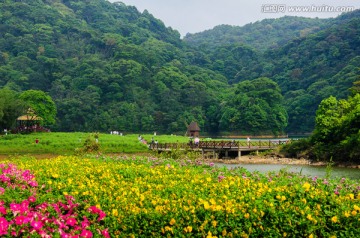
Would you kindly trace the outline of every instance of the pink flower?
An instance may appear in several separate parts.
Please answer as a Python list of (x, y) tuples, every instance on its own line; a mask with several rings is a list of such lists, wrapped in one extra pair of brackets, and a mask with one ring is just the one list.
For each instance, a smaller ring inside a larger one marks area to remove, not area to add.
[(2, 187), (0, 187), (0, 195), (4, 194), (5, 193), (5, 189)]
[(15, 224), (18, 225), (22, 225), (27, 223), (28, 221), (25, 216), (19, 216), (15, 218)]
[(99, 221), (103, 220), (106, 215), (106, 213), (102, 211), (100, 211), (99, 214), (98, 222)]
[(43, 223), (40, 221), (33, 221), (32, 223), (31, 221), (31, 226), (36, 230), (38, 230), (42, 228), (43, 227)]
[(109, 229), (105, 229), (100, 233), (106, 238), (110, 238), (110, 236), (108, 230)]
[(83, 219), (84, 219), (81, 224), (83, 229), (91, 225), (90, 224), (90, 223), (86, 216), (84, 216)]
[(91, 231), (87, 230), (84, 229), (80, 235), (80, 237), (91, 238), (93, 237), (93, 235)]
[(3, 213), (1, 214), (6, 215), (7, 214), (6, 209), (3, 205), (0, 205), (0, 213)]
[(32, 203), (36, 202), (36, 197), (34, 196), (29, 196), (28, 200), (31, 204)]
[(38, 185), (39, 184), (35, 181), (33, 180), (27, 183), (32, 187), (37, 187)]
[(15, 213), (18, 212), (20, 212), (21, 208), (20, 204), (12, 203), (11, 202), (10, 207), (11, 211)]
[(91, 206), (91, 208), (90, 206), (88, 210), (92, 213), (97, 213), (101, 211), (100, 209), (99, 209), (95, 206)]
[(5, 235), (8, 233), (7, 229), (8, 231), (9, 224), (7, 220), (3, 217), (0, 217), (0, 235)]
[(72, 218), (68, 218), (66, 222), (67, 225), (72, 226), (76, 225), (77, 223), (76, 219)]

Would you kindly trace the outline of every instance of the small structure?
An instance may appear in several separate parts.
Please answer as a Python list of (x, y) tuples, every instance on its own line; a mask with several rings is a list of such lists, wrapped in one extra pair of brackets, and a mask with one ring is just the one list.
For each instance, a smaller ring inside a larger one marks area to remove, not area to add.
[(199, 127), (197, 123), (193, 121), (194, 122), (191, 122), (187, 129), (187, 136), (194, 137), (199, 137), (200, 128)]
[(31, 132), (43, 131), (47, 131), (47, 130), (39, 125), (40, 123), (43, 119), (35, 114), (34, 110), (30, 108), (29, 107), (26, 114), (18, 117), (16, 120), (17, 120), (17, 124), (16, 133)]

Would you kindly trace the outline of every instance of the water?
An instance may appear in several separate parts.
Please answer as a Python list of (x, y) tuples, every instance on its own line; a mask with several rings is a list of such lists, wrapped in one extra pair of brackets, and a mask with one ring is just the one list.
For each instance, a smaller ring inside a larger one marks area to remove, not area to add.
[[(326, 177), (326, 166), (322, 166), (300, 165), (290, 165), (268, 164), (228, 164), (216, 163), (215, 166), (220, 167), (234, 168), (238, 167), (242, 167), (246, 169), (251, 172), (257, 171), (264, 174), (268, 172), (275, 171), (280, 171), (282, 168), (289, 172), (293, 172), (300, 173), (303, 175), (314, 177), (316, 176), (322, 178)], [(360, 169), (346, 168), (336, 167), (332, 167), (331, 174), (330, 178), (343, 178), (343, 177), (356, 180), (360, 180)]]

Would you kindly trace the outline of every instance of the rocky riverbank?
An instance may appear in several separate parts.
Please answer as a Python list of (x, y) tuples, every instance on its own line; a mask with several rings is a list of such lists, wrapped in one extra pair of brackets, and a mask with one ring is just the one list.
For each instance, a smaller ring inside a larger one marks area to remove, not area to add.
[[(304, 165), (321, 166), (325, 166), (328, 164), (325, 162), (316, 162), (309, 160), (305, 159), (285, 158), (280, 157), (268, 155), (269, 156), (261, 156), (252, 155), (248, 156), (242, 156), (239, 158), (235, 158), (213, 159), (207, 159), (204, 161), (211, 163), (211, 162), (215, 163), (234, 164), (274, 164), (295, 165)], [(360, 169), (360, 165), (348, 163), (349, 164), (334, 164), (333, 166), (341, 167), (356, 168)]]

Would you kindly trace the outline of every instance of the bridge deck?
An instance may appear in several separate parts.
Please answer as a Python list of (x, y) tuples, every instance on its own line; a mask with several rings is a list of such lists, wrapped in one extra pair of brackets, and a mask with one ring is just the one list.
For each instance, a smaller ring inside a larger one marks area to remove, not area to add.
[(258, 141), (249, 141), (251, 142), (243, 141), (201, 141), (197, 144), (189, 143), (166, 143), (150, 144), (149, 148), (153, 150), (161, 152), (162, 151), (170, 151), (175, 149), (180, 150), (191, 150), (195, 151), (202, 152), (203, 156), (205, 152), (215, 152), (219, 153), (224, 152), (226, 156), (230, 151), (234, 151), (238, 152), (238, 156), (240, 157), (242, 151), (254, 151), (256, 152), (262, 150), (266, 150), (273, 149), (282, 144), (289, 143), (289, 140), (260, 140)]

